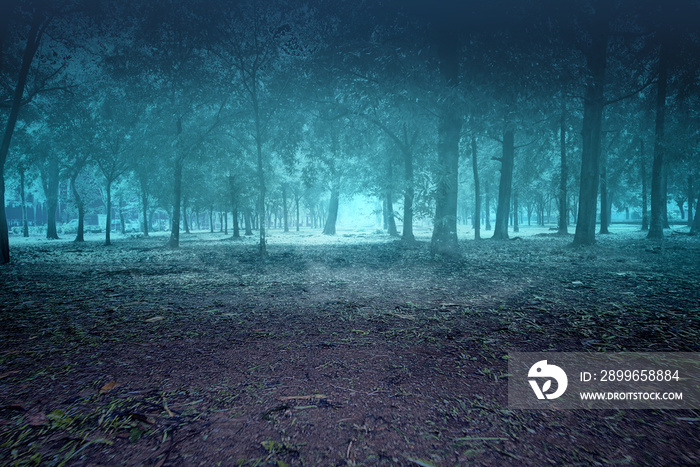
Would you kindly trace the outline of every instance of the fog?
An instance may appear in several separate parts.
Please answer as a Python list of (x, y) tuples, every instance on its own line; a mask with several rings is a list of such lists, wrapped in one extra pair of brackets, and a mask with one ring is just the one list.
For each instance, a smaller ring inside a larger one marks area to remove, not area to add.
[[(700, 2), (686, 0), (0, 0), (0, 444), (0, 459), (13, 465), (602, 465), (699, 465), (700, 364), (700, 257), (698, 202), (700, 194)], [(655, 358), (611, 369), (631, 354), (652, 352)]]
[[(554, 223), (559, 234), (575, 233), (574, 244), (592, 244), (613, 220), (637, 224), (658, 239), (670, 222), (692, 225), (697, 187), (697, 39), (691, 19), (697, 8), (688, 2), (473, 2), (239, 2), (193, 1), (169, 3), (6, 3), (2, 69), (6, 143), (2, 152), (7, 223), (12, 234), (57, 237), (60, 231), (73, 233), (102, 231), (109, 245), (113, 231), (170, 232), (169, 246), (178, 247), (180, 231), (219, 229), (234, 236), (255, 234), (264, 257), (267, 230), (316, 229), (333, 236), (336, 224), (376, 228), (411, 241), (413, 223), (433, 228), (432, 252), (450, 255), (456, 251), (457, 225), (471, 225), (474, 238), (507, 239), (523, 225)], [(4, 233), (4, 259), (10, 258)]]

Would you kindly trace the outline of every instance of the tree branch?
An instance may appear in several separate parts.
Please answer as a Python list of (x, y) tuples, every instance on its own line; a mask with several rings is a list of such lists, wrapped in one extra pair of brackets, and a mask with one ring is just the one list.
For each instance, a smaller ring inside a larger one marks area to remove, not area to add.
[(641, 92), (650, 86), (656, 83), (656, 79), (651, 79), (645, 83), (639, 88), (629, 93), (619, 97), (606, 101), (602, 104), (605, 106), (633, 97)]

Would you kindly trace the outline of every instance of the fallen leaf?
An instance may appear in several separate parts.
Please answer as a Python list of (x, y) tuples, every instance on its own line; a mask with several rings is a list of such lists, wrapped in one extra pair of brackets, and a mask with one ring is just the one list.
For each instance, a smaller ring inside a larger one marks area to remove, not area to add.
[(319, 399), (325, 399), (328, 397), (327, 396), (320, 394), (313, 394), (313, 395), (291, 396), (287, 396), (279, 397), (278, 400), (283, 401), (298, 399), (308, 400)]
[(170, 418), (174, 417), (175, 415), (168, 407), (166, 399), (164, 397), (163, 402), (163, 406), (166, 412)]
[(162, 316), (155, 316), (145, 320), (147, 321), (145, 322), (151, 323), (163, 320), (166, 319)]
[(48, 421), (46, 415), (42, 412), (37, 413), (29, 414), (27, 418), (27, 422), (29, 426), (41, 426), (45, 425)]
[(99, 394), (104, 394), (110, 391), (119, 385), (120, 384), (116, 381), (110, 381), (102, 386), (99, 391)]

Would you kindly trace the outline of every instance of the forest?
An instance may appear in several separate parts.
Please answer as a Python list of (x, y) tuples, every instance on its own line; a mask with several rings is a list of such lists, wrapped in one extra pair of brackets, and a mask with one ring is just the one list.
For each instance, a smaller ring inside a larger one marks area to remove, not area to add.
[(519, 410), (508, 407), (508, 352), (698, 352), (700, 348), (700, 33), (700, 2), (693, 0), (161, 0), (0, 0), (0, 378), (0, 463), (4, 465), (488, 465), (597, 464), (688, 465), (700, 463), (699, 402), (685, 410)]

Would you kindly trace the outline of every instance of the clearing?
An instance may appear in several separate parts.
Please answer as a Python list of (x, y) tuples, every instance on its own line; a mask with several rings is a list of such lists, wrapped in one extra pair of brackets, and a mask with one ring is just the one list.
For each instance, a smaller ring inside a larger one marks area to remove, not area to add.
[(675, 465), (700, 463), (700, 414), (689, 410), (528, 411), (507, 409), (507, 351), (700, 351), (700, 241), (687, 235), (671, 234), (662, 242), (646, 242), (641, 231), (600, 236), (594, 247), (579, 249), (569, 247), (570, 238), (542, 235), (504, 242), (464, 240), (460, 261), (431, 260), (426, 239), (409, 245), (377, 233), (345, 233), (333, 239), (310, 233), (271, 234), (268, 261), (257, 259), (255, 239), (228, 240), (221, 234), (183, 234), (180, 250), (166, 250), (163, 238), (117, 239), (110, 248), (95, 240), (84, 243), (12, 240), (13, 263), (1, 267), (0, 336), (0, 458), (4, 464), (83, 465), (382, 465), (616, 464)]

